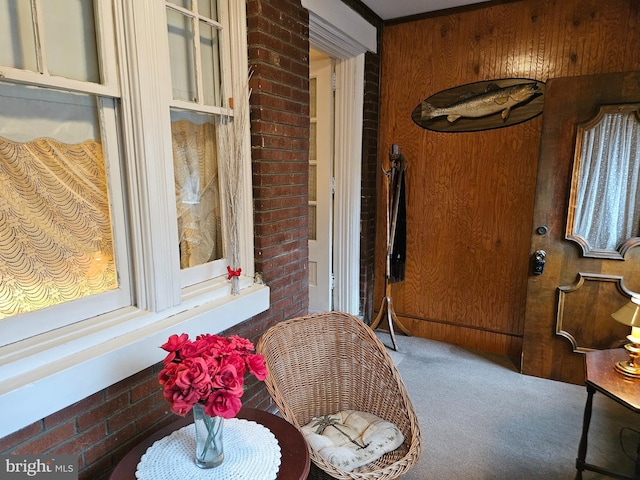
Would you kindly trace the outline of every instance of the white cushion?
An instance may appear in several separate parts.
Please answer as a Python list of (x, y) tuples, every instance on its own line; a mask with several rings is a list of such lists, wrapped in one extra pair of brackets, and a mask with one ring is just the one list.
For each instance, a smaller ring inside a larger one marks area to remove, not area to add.
[[(332, 415), (315, 418), (301, 429), (311, 447), (330, 463), (337, 467), (349, 472), (374, 461), (383, 455), (396, 449), (403, 443), (404, 437), (396, 425), (369, 413), (350, 410), (345, 410)], [(346, 434), (357, 443), (351, 441)]]

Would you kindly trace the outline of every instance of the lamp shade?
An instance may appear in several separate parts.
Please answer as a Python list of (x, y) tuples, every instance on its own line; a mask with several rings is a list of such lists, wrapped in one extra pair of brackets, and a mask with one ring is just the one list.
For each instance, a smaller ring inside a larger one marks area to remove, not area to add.
[(617, 311), (611, 315), (615, 320), (623, 324), (634, 327), (640, 327), (640, 297), (633, 296), (630, 301)]

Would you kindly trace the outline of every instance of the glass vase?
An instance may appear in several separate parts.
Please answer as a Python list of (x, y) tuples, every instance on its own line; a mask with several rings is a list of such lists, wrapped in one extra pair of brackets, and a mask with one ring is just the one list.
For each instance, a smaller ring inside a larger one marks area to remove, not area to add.
[(224, 418), (217, 416), (211, 417), (204, 412), (204, 406), (200, 404), (195, 404), (192, 409), (194, 419), (196, 443), (195, 462), (198, 467), (205, 469), (217, 467), (222, 463), (224, 458), (223, 445), (223, 432)]

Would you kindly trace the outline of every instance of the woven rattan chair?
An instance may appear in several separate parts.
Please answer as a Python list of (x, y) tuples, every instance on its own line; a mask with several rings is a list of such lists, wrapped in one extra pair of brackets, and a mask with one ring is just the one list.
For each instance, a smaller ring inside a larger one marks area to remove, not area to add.
[(266, 331), (257, 344), (257, 351), (265, 357), (268, 373), (265, 383), (270, 394), (283, 417), (299, 429), (316, 417), (350, 409), (371, 413), (398, 426), (405, 438), (403, 445), (373, 462), (352, 472), (345, 471), (331, 464), (310, 447), (310, 458), (324, 476), (339, 479), (396, 479), (413, 467), (421, 454), (421, 433), (413, 406), (397, 370), (385, 348), (369, 327), (356, 317), (341, 312), (328, 312), (296, 318), (279, 323)]

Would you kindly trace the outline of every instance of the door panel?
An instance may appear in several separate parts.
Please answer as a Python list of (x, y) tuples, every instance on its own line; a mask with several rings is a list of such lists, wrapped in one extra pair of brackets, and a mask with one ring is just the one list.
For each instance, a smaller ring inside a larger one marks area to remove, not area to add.
[(309, 312), (331, 311), (332, 307), (332, 195), (331, 191), (333, 136), (333, 94), (331, 84), (331, 78), (333, 70), (333, 60), (314, 51), (310, 63), (310, 139), (309, 162)]
[(610, 315), (626, 302), (632, 292), (640, 292), (640, 248), (634, 247), (626, 250), (622, 259), (598, 258), (586, 258), (579, 244), (565, 238), (578, 125), (592, 119), (602, 106), (640, 102), (640, 72), (549, 79), (546, 87), (531, 245), (531, 257), (538, 249), (546, 252), (544, 271), (541, 275), (529, 274), (522, 360), (522, 373), (579, 384), (584, 382), (583, 352), (591, 350), (619, 347), (630, 330), (613, 320)]

